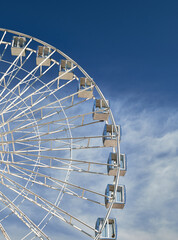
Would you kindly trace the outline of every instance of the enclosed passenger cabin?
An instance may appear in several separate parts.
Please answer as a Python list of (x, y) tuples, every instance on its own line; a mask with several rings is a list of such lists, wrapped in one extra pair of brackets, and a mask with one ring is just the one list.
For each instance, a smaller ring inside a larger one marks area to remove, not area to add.
[(96, 120), (107, 121), (109, 116), (109, 102), (107, 99), (105, 104), (105, 101), (102, 99), (96, 99), (94, 103), (93, 112), (94, 112), (93, 115), (93, 119)]
[(118, 125), (116, 126), (117, 130), (117, 132), (115, 132), (115, 130), (114, 125), (105, 124), (105, 125), (103, 133), (103, 143), (105, 147), (116, 147), (117, 145), (117, 133), (119, 136), (119, 140), (120, 138), (120, 134), (121, 128), (120, 130), (120, 125)]
[[(99, 240), (117, 240), (117, 226), (116, 219), (114, 218), (109, 218), (106, 223), (104, 228), (99, 238)], [(104, 222), (104, 218), (98, 218), (96, 222), (96, 224), (95, 229), (100, 232), (103, 224)], [(96, 237), (97, 233), (97, 231), (95, 234)]]
[(47, 57), (49, 56), (51, 52), (51, 48), (50, 48), (46, 46), (39, 46), (37, 51), (36, 64), (39, 65), (42, 63), (43, 66), (50, 66), (51, 62), (51, 59)]
[[(123, 185), (118, 185), (116, 193), (116, 197), (114, 201), (113, 208), (118, 209), (123, 209), (125, 205), (126, 199), (126, 195), (125, 186)], [(105, 204), (106, 208), (108, 208), (110, 204), (111, 200), (112, 201), (111, 197), (112, 199), (114, 195), (114, 186), (116, 186), (112, 184), (108, 184), (105, 192), (105, 195), (109, 197), (105, 197)]]
[[(112, 176), (116, 176), (117, 174), (118, 169), (117, 158), (117, 153), (110, 153), (109, 156), (108, 160), (108, 164), (107, 169), (108, 175)], [(126, 155), (124, 154), (120, 154), (120, 176), (124, 176), (127, 170), (127, 162)]]
[(17, 56), (22, 52), (21, 56), (25, 56), (26, 53), (25, 50), (23, 51), (24, 46), (25, 48), (26, 39), (27, 38), (23, 37), (14, 36), (12, 42), (11, 49), (11, 53), (13, 56)]
[(93, 85), (91, 81), (87, 78), (85, 77), (81, 77), (79, 83), (78, 93), (78, 97), (83, 98), (92, 98), (93, 96)]
[(74, 75), (73, 72), (74, 71), (69, 71), (72, 67), (73, 69), (73, 64), (72, 62), (68, 60), (62, 59), (60, 65), (59, 75), (60, 79), (67, 80), (72, 80)]

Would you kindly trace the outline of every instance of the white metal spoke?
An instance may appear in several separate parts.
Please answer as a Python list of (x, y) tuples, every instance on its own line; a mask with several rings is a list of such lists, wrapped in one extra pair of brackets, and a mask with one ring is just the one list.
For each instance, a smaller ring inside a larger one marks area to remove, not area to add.
[[(39, 100), (34, 102), (32, 100), (33, 104), (32, 104), (24, 109), (24, 110), (13, 118), (12, 117), (11, 115), (10, 119), (8, 119), (6, 123), (0, 125), (3, 126), (8, 123), (18, 119), (19, 118), (23, 117), (24, 115), (31, 114), (33, 112), (37, 112), (45, 108), (47, 108), (43, 106), (39, 108), (32, 111), (31, 108), (35, 106), (40, 103), (40, 102), (46, 98), (46, 96), (44, 97), (42, 99), (41, 98), (39, 102)], [(49, 117), (53, 115), (51, 114), (48, 115), (50, 116), (44, 116), (43, 118)], [(34, 94), (34, 93), (29, 96), (27, 97), (30, 98), (34, 95)], [(57, 103), (61, 101), (59, 100), (58, 100), (53, 103)], [(1, 115), (5, 113), (5, 112), (2, 112), (0, 113)], [(9, 109), (6, 109), (6, 112), (9, 111)], [(24, 104), (24, 100), (23, 98), (23, 102), (22, 106)], [(26, 113), (26, 111), (27, 111), (29, 110), (31, 111)], [(13, 107), (17, 105), (18, 104), (14, 105), (13, 103)], [(60, 90), (58, 89), (54, 90), (56, 91)], [(48, 104), (50, 105), (54, 104), (52, 103)], [(13, 102), (17, 99), (15, 98)], [(55, 113), (57, 112), (53, 113), (53, 114), (57, 114)], [(19, 108), (16, 110), (17, 111)], [(62, 111), (61, 109), (60, 111)]]
[(52, 185), (45, 182), (39, 181), (37, 179), (30, 177), (29, 179), (29, 175), (23, 171), (13, 166), (13, 164), (10, 165), (15, 169), (19, 171), (19, 174), (13, 174), (13, 173), (9, 171), (4, 173), (17, 178), (24, 179), (22, 180), (33, 182), (31, 183), (35, 184), (51, 189), (57, 191), (61, 191), (61, 189), (63, 193), (72, 196), (80, 198), (84, 200), (86, 200), (95, 204), (99, 204), (100, 205), (105, 206), (104, 204), (100, 202), (90, 198), (85, 197), (84, 194), (87, 190), (82, 189), (81, 194), (76, 193), (75, 191), (70, 189), (71, 188), (66, 187), (65, 190), (62, 190), (62, 184), (60, 184), (54, 180), (52, 179), (50, 179), (53, 184), (58, 185), (56, 186)]
[[(57, 81), (58, 81), (58, 77), (54, 79), (49, 82), (45, 85), (38, 89), (36, 91), (25, 97), (16, 103), (15, 104), (13, 103), (17, 101), (16, 100), (23, 96), (23, 94), (27, 91), (29, 87), (27, 88), (19, 94), (15, 100), (11, 102), (7, 108), (5, 109), (7, 110), (1, 113), (5, 113), (8, 109), (9, 110), (12, 105), (13, 107), (17, 105), (23, 101), (23, 102), (30, 98), (35, 94), (39, 92), (43, 89), (49, 86)], [(46, 98), (46, 96), (42, 98), (41, 98), (42, 96), (42, 95), (40, 97), (41, 99), (37, 99), (33, 104), (33, 105), (29, 107), (31, 107), (36, 106), (34, 105), (38, 104)], [(13, 90), (17, 90), (15, 89), (22, 84), (26, 78), (30, 75), (34, 76), (31, 74), (35, 72), (33, 69), (33, 72), (28, 73), (26, 76), (17, 87), (13, 89)], [(53, 90), (49, 95), (53, 94), (54, 93), (63, 87), (62, 85), (61, 87), (59, 87)], [(72, 80), (68, 82), (65, 85), (70, 83)], [(36, 72), (38, 70), (37, 66), (36, 68)], [(7, 93), (5, 97), (7, 97), (8, 94)]]
[[(13, 183), (14, 186), (8, 185), (3, 182), (2, 184), (10, 189), (15, 192), (17, 192), (23, 197), (31, 202), (32, 202), (41, 208), (47, 211), (51, 210), (51, 214), (52, 214), (61, 220), (67, 223), (72, 225), (73, 227), (78, 228), (78, 227), (73, 224), (72, 221), (73, 220), (74, 220), (84, 225), (90, 229), (94, 230), (92, 231), (96, 231), (94, 228), (77, 218), (73, 216), (67, 212), (48, 201), (37, 194), (36, 194), (29, 190), (24, 188), (24, 187), (12, 180), (8, 178), (8, 177), (1, 174), (1, 178), (2, 178), (8, 179), (8, 181)], [(19, 188), (23, 189), (23, 191), (29, 194), (35, 198), (32, 198), (26, 195), (25, 193), (21, 192), (18, 191)], [(69, 222), (68, 220), (61, 216), (61, 213), (69, 217)], [(0, 191), (0, 196), (2, 195)], [(38, 229), (38, 228), (36, 225), (35, 227)], [(86, 233), (86, 234), (90, 236), (90, 235)], [(22, 213), (21, 213), (22, 215), (24, 214)], [(3, 200), (2, 198), (1, 200)], [(80, 228), (79, 230), (81, 230)]]
[[(43, 183), (46, 183), (47, 180), (55, 182), (55, 183), (64, 184), (68, 185), (68, 187), (72, 187), (73, 188), (82, 190), (82, 191), (91, 193), (102, 197), (106, 197), (107, 196), (103, 194), (86, 188), (73, 184), (67, 181), (67, 182), (61, 180), (44, 174), (30, 170), (19, 166), (16, 166), (16, 168), (17, 168), (24, 171), (28, 173), (31, 173), (40, 177), (43, 179)], [(9, 174), (13, 174), (10, 171), (5, 173)], [(2, 170), (0, 171), (1, 173), (2, 171)], [(2, 173), (1, 174), (2, 176)]]
[[(75, 165), (66, 163), (61, 161), (63, 165), (67, 166), (65, 168), (63, 167), (54, 166), (50, 165), (42, 164), (36, 164), (20, 162), (15, 162), (11, 164), (10, 162), (5, 162), (7, 161), (0, 160), (0, 163), (3, 163), (7, 165), (17, 165), (29, 167), (35, 167), (39, 168), (48, 169), (64, 171), (74, 171), (80, 173), (86, 173), (95, 174), (106, 175), (106, 176), (109, 174), (101, 172), (96, 172), (92, 171), (83, 169), (78, 167)], [(86, 164), (88, 165), (88, 168), (89, 170), (90, 164)], [(34, 160), (30, 159), (30, 161), (35, 162)], [(69, 168), (68, 170), (68, 166), (71, 166), (70, 170)]]
[(10, 201), (10, 199), (8, 199), (0, 190), (0, 201), (4, 203), (20, 220), (30, 229), (34, 232), (39, 239), (44, 240), (44, 238), (50, 240), (50, 238), (36, 226), (36, 224), (31, 221), (15, 204)]
[(1, 44), (6, 34), (6, 31), (4, 31), (3, 35), (0, 41), (0, 45)]
[[(26, 124), (27, 120), (22, 120), (24, 121), (20, 122), (18, 126), (12, 131), (11, 132), (14, 132), (14, 131), (27, 129), (35, 127), (37, 125), (31, 125), (34, 124), (37, 122), (41, 122), (40, 121), (48, 118), (57, 114), (58, 113), (62, 112), (62, 110), (57, 111), (59, 112), (55, 111), (51, 111), (46, 115), (40, 117), (42, 118), (36, 119), (34, 120), (36, 121), (32, 121)], [(42, 124), (38, 123), (39, 128), (40, 126), (44, 127), (43, 126), (66, 121), (68, 119), (72, 121), (75, 121), (75, 119), (80, 118), (84, 119), (85, 116), (91, 114), (93, 114), (93, 112), (88, 112), (90, 113), (80, 114), (82, 115), (77, 115), (66, 118), (59, 119), (43, 123)], [(43, 107), (38, 108), (40, 109), (31, 110), (28, 112), (24, 114), (17, 117), (11, 119), (4, 123), (0, 125), (1, 127), (7, 124), (12, 122), (13, 121), (17, 121), (17, 119), (19, 119), (23, 117), (36, 112), (41, 111), (44, 109), (44, 105)], [(71, 105), (71, 106), (64, 108), (65, 110), (74, 106), (75, 105)], [(10, 133), (10, 132), (5, 132), (7, 133), (3, 133), (4, 135)], [(76, 104), (79, 104), (83, 102), (83, 101), (79, 103)], [(56, 107), (52, 109), (56, 109)], [(48, 107), (47, 105), (46, 108)], [(85, 99), (84, 101), (86, 101)], [(23, 124), (25, 125), (22, 125)]]
[(0, 229), (2, 233), (6, 240), (10, 240), (10, 238), (6, 231), (5, 230), (1, 223), (0, 224)]

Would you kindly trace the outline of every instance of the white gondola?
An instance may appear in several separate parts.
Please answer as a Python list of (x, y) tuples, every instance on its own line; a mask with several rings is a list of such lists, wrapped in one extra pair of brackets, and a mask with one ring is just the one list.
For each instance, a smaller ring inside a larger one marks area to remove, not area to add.
[(107, 121), (109, 116), (109, 102), (110, 101), (106, 100), (106, 104), (103, 99), (96, 99), (94, 103), (93, 112), (94, 112), (93, 114), (93, 118), (94, 120), (98, 120)]
[[(116, 240), (117, 238), (117, 226), (116, 219), (114, 218), (108, 218), (104, 228), (99, 238), (99, 240)], [(102, 226), (104, 222), (104, 218), (98, 218), (96, 222), (96, 224), (95, 229), (100, 232)], [(96, 234), (94, 235), (97, 235), (97, 231)]]
[(78, 97), (83, 98), (92, 98), (93, 96), (93, 85), (91, 81), (87, 78), (83, 77), (81, 77), (79, 83), (78, 93)]
[[(118, 167), (117, 164), (117, 153), (110, 153), (109, 156), (108, 160), (108, 164), (107, 169), (108, 175), (112, 176), (116, 176), (117, 174)], [(124, 176), (127, 170), (127, 159), (125, 154), (120, 154), (120, 176)]]
[[(118, 209), (123, 209), (125, 205), (126, 199), (126, 193), (125, 186), (123, 185), (118, 185), (116, 193), (116, 197), (114, 201), (113, 208)], [(105, 194), (108, 197), (105, 197), (105, 204), (106, 208), (108, 208), (110, 204), (110, 202), (111, 202), (114, 195), (114, 186), (116, 186), (112, 184), (108, 184), (106, 189)]]
[(23, 37), (14, 36), (12, 42), (11, 49), (11, 53), (13, 56), (17, 56), (22, 52), (21, 56), (25, 56), (26, 52), (24, 50), (22, 53), (23, 48), (25, 47), (26, 39), (27, 38)]
[(116, 126), (117, 130), (117, 132), (115, 130), (114, 125), (105, 124), (104, 130), (103, 133), (103, 143), (105, 147), (116, 147), (117, 145), (117, 134), (119, 135), (119, 140), (120, 138), (120, 134), (121, 130), (120, 125), (118, 125)]
[(73, 71), (65, 72), (71, 69), (72, 67), (73, 69), (73, 63), (71, 61), (62, 59), (61, 62), (60, 66), (59, 75), (60, 79), (67, 80), (72, 80), (74, 76), (74, 75)]
[[(51, 48), (44, 46), (39, 46), (38, 48), (36, 60), (36, 64), (38, 65), (42, 63), (43, 66), (50, 66), (51, 62), (51, 59), (47, 57), (49, 56), (51, 52)], [(46, 57), (46, 61), (45, 59)]]

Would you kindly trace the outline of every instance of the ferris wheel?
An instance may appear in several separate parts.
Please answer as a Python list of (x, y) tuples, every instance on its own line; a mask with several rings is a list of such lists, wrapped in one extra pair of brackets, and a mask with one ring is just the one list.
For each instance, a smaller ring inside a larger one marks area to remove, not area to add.
[(119, 185), (119, 178), (125, 175), (127, 169), (126, 156), (120, 153), (121, 127), (115, 123), (111, 110), (110, 105), (93, 79), (85, 72), (83, 68), (68, 56), (56, 48), (38, 39), (22, 33), (0, 28), (0, 156), (0, 238), (16, 240), (41, 239), (88, 239), (100, 239), (117, 240), (117, 230), (116, 219), (112, 217), (111, 209), (123, 209), (126, 201), (126, 191), (124, 185)]

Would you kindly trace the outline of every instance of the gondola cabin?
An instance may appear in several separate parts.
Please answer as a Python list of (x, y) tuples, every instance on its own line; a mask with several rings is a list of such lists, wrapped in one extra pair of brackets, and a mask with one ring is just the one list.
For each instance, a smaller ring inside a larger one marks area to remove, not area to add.
[[(99, 240), (117, 240), (117, 225), (116, 220), (115, 218), (111, 218), (109, 219), (108, 219), (102, 232), (99, 238)], [(104, 222), (104, 218), (98, 218), (96, 222), (96, 224), (95, 229), (100, 232), (101, 229)], [(96, 234), (94, 235), (97, 235), (97, 231)]]
[(103, 133), (103, 143), (105, 147), (116, 147), (117, 145), (117, 134), (119, 135), (119, 140), (120, 138), (120, 125), (118, 125), (116, 126), (117, 130), (117, 132), (115, 130), (114, 125), (105, 124), (104, 130)]
[(39, 65), (42, 63), (43, 66), (50, 66), (51, 62), (51, 59), (47, 57), (50, 55), (51, 51), (52, 50), (48, 47), (44, 46), (38, 46), (36, 61), (36, 64)]
[[(116, 197), (114, 201), (113, 208), (118, 209), (123, 209), (125, 205), (126, 199), (126, 195), (125, 186), (123, 185), (118, 185), (116, 193)], [(116, 186), (112, 184), (108, 184), (106, 189), (105, 194), (108, 197), (105, 197), (105, 204), (106, 208), (108, 208), (110, 204), (111, 200), (112, 197), (113, 199), (114, 193), (114, 186)]]
[(60, 65), (59, 75), (60, 79), (67, 80), (72, 80), (74, 76), (74, 75), (73, 71), (71, 71), (69, 70), (73, 68), (73, 64), (72, 62), (68, 60), (62, 59)]
[(91, 81), (87, 78), (85, 77), (81, 77), (79, 82), (78, 93), (78, 97), (83, 98), (92, 98), (93, 96), (93, 85)]
[[(117, 174), (118, 169), (117, 158), (117, 153), (110, 153), (109, 156), (107, 164), (108, 163), (107, 169), (108, 175), (112, 176), (116, 176)], [(124, 176), (127, 170), (127, 166), (126, 155), (124, 154), (120, 154), (120, 176)]]
[(26, 51), (24, 49), (23, 53), (22, 51), (25, 46), (26, 42), (26, 38), (24, 37), (23, 37), (14, 36), (12, 42), (11, 49), (11, 53), (13, 56), (17, 56), (22, 52), (21, 56), (25, 56), (26, 55)]
[(93, 119), (96, 120), (107, 121), (109, 116), (109, 102), (107, 99), (106, 102), (102, 99), (96, 99), (94, 103), (93, 112)]

